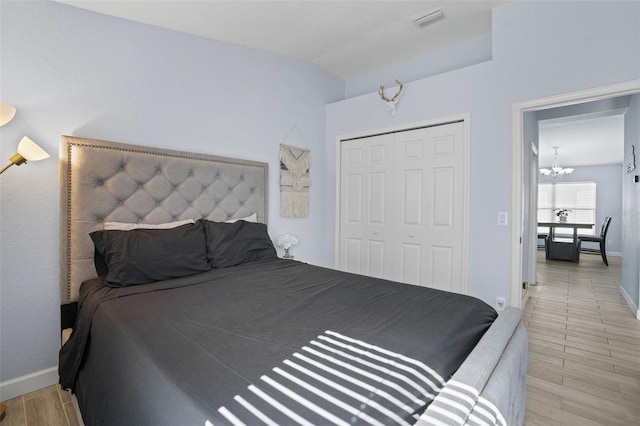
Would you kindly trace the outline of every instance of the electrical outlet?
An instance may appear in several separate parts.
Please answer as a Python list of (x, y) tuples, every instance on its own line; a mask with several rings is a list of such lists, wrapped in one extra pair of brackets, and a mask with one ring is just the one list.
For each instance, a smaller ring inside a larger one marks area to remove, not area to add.
[(613, 245), (613, 241), (612, 240), (608, 240), (607, 243), (608, 246), (612, 246)]
[(503, 311), (506, 306), (506, 298), (504, 297), (497, 297), (496, 300), (496, 307), (498, 311)]

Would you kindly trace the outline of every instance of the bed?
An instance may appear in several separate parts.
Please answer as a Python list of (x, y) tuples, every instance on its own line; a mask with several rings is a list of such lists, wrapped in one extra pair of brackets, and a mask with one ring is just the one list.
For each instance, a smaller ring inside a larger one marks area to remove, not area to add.
[(65, 136), (61, 146), (61, 287), (62, 313), (71, 312), (73, 320), (62, 319), (64, 326), (73, 325), (73, 333), (60, 350), (60, 385), (73, 391), (86, 425), (353, 424), (476, 424), (517, 425), (523, 423), (526, 399), (527, 340), (518, 309), (508, 307), (498, 315), (489, 305), (472, 297), (356, 275), (277, 257), (268, 234), (268, 166), (264, 163)]

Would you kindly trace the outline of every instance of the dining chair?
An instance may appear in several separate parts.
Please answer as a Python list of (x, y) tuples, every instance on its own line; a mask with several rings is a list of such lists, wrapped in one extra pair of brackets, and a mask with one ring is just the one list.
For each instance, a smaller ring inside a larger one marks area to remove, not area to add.
[(586, 242), (599, 243), (599, 248), (584, 247), (584, 245), (581, 245), (580, 252), (585, 253), (596, 254), (600, 254), (606, 266), (608, 266), (608, 262), (606, 254), (606, 237), (611, 220), (611, 217), (607, 216), (604, 219), (599, 236), (583, 236), (585, 235), (579, 237), (580, 242)]
[[(537, 237), (538, 241), (538, 249), (544, 249), (545, 251), (545, 257), (548, 261), (549, 257), (548, 252), (548, 245), (549, 233), (538, 233)], [(541, 245), (540, 240), (542, 240), (542, 244)]]

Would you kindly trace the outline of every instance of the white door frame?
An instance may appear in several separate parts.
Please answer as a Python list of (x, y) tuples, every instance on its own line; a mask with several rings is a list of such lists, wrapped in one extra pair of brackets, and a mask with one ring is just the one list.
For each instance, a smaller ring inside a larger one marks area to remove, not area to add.
[(464, 130), (463, 143), (465, 155), (464, 162), (463, 224), (462, 271), (462, 278), (461, 289), (464, 294), (468, 294), (469, 222), (470, 176), (470, 113), (465, 113), (434, 119), (402, 124), (384, 128), (375, 129), (340, 135), (336, 136), (336, 166), (335, 211), (334, 262), (336, 269), (339, 265), (340, 247), (339, 235), (340, 237), (340, 211), (341, 189), (341, 175), (340, 171), (341, 157), (341, 141), (350, 139), (369, 137), (385, 133), (405, 131), (418, 128), (432, 126), (441, 125), (453, 122), (463, 121), (465, 125)]
[(523, 195), (522, 180), (523, 158), (523, 113), (527, 111), (534, 111), (586, 102), (595, 101), (613, 97), (629, 95), (640, 92), (640, 79), (595, 88), (516, 103), (512, 104), (512, 183), (512, 225), (511, 252), (511, 306), (521, 307), (522, 287), (522, 232), (522, 226), (523, 214), (522, 209)]
[[(525, 280), (530, 284), (537, 284), (537, 273), (536, 269), (538, 245), (537, 215), (533, 208), (529, 216), (529, 237), (528, 235), (529, 244), (528, 275)], [(530, 194), (529, 201), (530, 208), (537, 205), (538, 192), (537, 187), (538, 179), (539, 151), (532, 141), (530, 148), (530, 172), (529, 179), (531, 186), (529, 189)]]

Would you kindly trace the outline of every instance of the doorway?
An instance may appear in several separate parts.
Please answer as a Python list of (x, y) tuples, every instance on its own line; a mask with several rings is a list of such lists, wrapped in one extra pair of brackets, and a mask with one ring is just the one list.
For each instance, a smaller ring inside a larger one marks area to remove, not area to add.
[[(524, 143), (525, 114), (531, 112), (607, 99), (640, 93), (640, 80), (627, 82), (574, 93), (527, 101), (513, 105), (512, 113), (513, 117), (513, 175), (512, 210), (515, 224), (520, 224), (524, 226), (513, 226), (512, 231), (512, 251), (511, 267), (512, 271), (511, 300), (511, 306), (521, 306), (522, 300), (522, 292), (523, 262), (529, 262), (529, 258), (523, 258), (524, 247), (531, 247), (533, 232), (525, 232), (525, 225), (530, 225), (531, 220), (524, 224), (525, 214), (525, 204), (529, 204), (524, 197), (529, 195), (523, 184), (523, 172), (529, 163), (529, 155), (524, 156), (524, 149), (529, 145)], [(525, 268), (531, 263), (526, 263)]]

